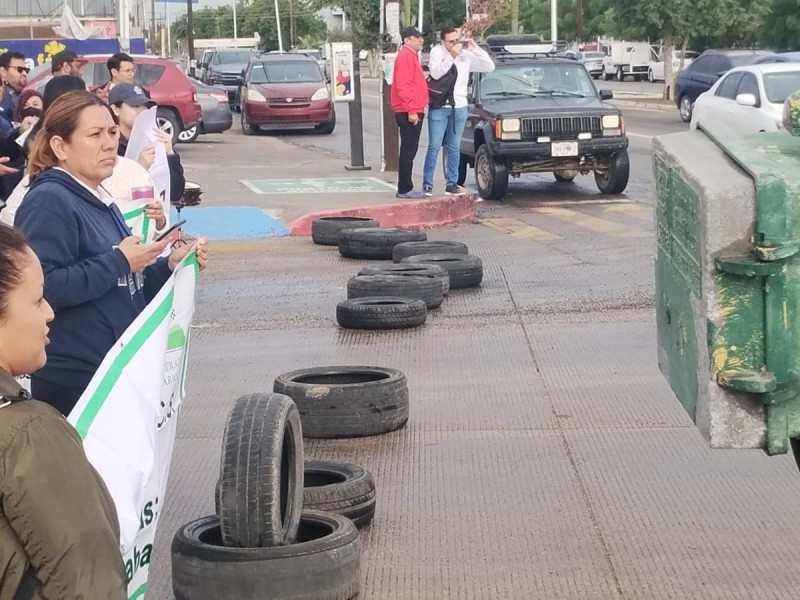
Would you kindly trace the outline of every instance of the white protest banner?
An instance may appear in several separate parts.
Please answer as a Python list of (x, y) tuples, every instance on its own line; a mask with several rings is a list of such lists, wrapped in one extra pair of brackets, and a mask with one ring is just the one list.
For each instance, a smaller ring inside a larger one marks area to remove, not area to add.
[(196, 254), (193, 250), (180, 264), (160, 291), (111, 349), (68, 418), (82, 439), (87, 456), (104, 481), (115, 503), (120, 523), (120, 546), (128, 577), (128, 597), (133, 600), (144, 597), (158, 518), (162, 509), (180, 409), (183, 398), (190, 329), (194, 310), (194, 295), (198, 268)]
[(154, 106), (139, 113), (135, 120), (125, 154), (126, 158), (137, 160), (142, 150), (149, 146), (153, 146), (155, 150), (155, 159), (148, 172), (153, 181), (157, 198), (161, 201), (169, 225), (170, 199), (169, 195), (170, 189), (170, 172), (165, 145), (155, 138), (157, 107)]

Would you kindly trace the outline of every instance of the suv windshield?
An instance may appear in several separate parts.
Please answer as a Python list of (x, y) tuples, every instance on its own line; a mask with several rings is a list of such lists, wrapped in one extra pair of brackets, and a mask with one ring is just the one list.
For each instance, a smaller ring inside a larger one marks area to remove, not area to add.
[(216, 53), (214, 62), (218, 64), (226, 64), (247, 63), (251, 57), (252, 53), (248, 51), (242, 51), (238, 52), (220, 52)]
[(527, 62), (518, 64), (498, 64), (495, 70), (482, 76), (480, 86), (480, 97), (487, 99), (495, 99), (517, 97), (560, 97), (591, 98), (596, 96), (596, 90), (584, 67), (566, 63)]
[(780, 104), (784, 103), (787, 97), (791, 94), (800, 89), (800, 71), (773, 73), (764, 75), (764, 85), (767, 98), (770, 103)]
[(285, 83), (308, 82), (320, 82), (323, 80), (321, 72), (316, 62), (308, 61), (293, 61), (279, 62), (265, 62), (253, 64), (250, 74), (250, 83)]

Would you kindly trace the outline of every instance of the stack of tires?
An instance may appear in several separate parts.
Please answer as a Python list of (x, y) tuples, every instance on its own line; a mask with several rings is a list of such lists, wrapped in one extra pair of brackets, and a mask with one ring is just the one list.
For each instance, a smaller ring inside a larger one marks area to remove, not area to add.
[(355, 521), (363, 527), (374, 515), (374, 483), (370, 474), (356, 465), (315, 461), (304, 463), (301, 416), (292, 398), (278, 393), (245, 395), (237, 399), (229, 414), (224, 434), (219, 479), (215, 491), (217, 514), (194, 520), (179, 529), (172, 542), (172, 573), (173, 591), (177, 600), (220, 600), (230, 598), (276, 600), (347, 600), (359, 594), (361, 542)]
[(346, 227), (346, 221), (329, 222), (318, 219), (311, 224), (317, 226), (315, 239), (327, 239), (330, 246), (334, 237), (325, 237), (325, 232), (336, 226), (337, 246), (341, 255), (347, 258), (393, 261), (393, 263), (375, 264), (362, 268), (347, 284), (347, 299), (337, 305), (337, 321), (343, 328), (364, 329), (392, 329), (416, 327), (425, 323), (430, 310), (440, 307), (450, 290), (481, 285), (483, 270), (481, 259), (468, 254), (468, 248), (464, 243), (455, 241), (429, 241), (425, 232), (415, 229), (374, 227), (362, 221), (358, 227)]

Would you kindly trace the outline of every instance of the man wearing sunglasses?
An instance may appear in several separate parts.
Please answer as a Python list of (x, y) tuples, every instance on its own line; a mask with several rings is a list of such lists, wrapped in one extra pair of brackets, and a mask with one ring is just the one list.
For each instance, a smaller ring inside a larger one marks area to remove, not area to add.
[(19, 94), (27, 84), (27, 75), (30, 70), (25, 63), (25, 57), (22, 53), (14, 51), (9, 51), (0, 55), (0, 77), (3, 83), (3, 95), (0, 105), (9, 120), (14, 113)]

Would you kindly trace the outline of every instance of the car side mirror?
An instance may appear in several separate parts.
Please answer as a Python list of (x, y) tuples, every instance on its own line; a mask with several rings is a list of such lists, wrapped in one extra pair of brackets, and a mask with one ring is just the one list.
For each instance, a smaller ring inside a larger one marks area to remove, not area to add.
[(601, 100), (609, 100), (613, 99), (613, 91), (608, 89), (603, 89), (605, 90), (599, 90), (599, 96)]
[(737, 94), (735, 101), (738, 105), (752, 107), (756, 107), (758, 103), (756, 98), (754, 94), (749, 93)]

